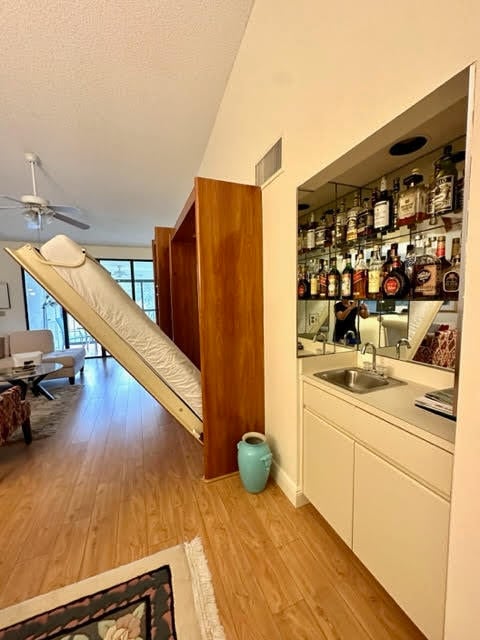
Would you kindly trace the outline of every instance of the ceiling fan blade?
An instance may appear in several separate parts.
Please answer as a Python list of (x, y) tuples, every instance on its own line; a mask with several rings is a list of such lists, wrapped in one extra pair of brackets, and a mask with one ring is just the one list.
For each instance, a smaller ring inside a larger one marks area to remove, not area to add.
[(91, 228), (88, 224), (78, 221), (55, 211), (54, 210), (53, 216), (54, 218), (66, 223), (70, 224), (84, 230)]
[(64, 213), (73, 213), (73, 214), (81, 212), (79, 208), (71, 206), (57, 205), (48, 205), (48, 208), (55, 212)]
[(15, 202), (22, 204), (23, 204), (22, 201), (16, 198), (6, 195), (0, 195), (0, 199), (1, 198)]

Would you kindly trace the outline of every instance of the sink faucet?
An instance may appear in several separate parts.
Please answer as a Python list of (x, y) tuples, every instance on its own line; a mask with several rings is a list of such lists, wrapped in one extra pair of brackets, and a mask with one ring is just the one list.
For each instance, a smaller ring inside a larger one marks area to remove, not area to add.
[(349, 330), (344, 334), (343, 341), (343, 342), (346, 347), (348, 338), (352, 337), (350, 338), (356, 339), (356, 335), (354, 331), (350, 330)]
[(313, 342), (320, 341), (323, 343), (323, 355), (325, 355), (326, 351), (327, 335), (319, 329), (315, 334), (313, 338)]
[(405, 345), (410, 350), (411, 346), (408, 339), (406, 338), (400, 338), (396, 344), (396, 355), (397, 359), (400, 359), (400, 349), (402, 345)]
[(372, 371), (376, 373), (376, 348), (374, 344), (370, 342), (366, 342), (363, 347), (361, 353), (363, 355), (367, 352), (367, 348), (370, 347), (372, 352)]

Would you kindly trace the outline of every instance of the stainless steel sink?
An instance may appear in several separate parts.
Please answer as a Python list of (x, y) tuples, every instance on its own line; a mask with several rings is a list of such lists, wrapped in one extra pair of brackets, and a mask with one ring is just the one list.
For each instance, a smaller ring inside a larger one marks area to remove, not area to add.
[(360, 368), (354, 367), (349, 368), (332, 370), (314, 373), (314, 375), (326, 381), (355, 393), (366, 393), (399, 385), (406, 384), (405, 382), (392, 378), (380, 376), (372, 372), (368, 372)]

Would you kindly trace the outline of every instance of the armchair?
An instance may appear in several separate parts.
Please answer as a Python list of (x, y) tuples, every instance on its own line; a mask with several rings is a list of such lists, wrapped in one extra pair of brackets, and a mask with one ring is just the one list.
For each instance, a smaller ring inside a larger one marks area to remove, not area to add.
[(30, 405), (28, 401), (21, 399), (21, 391), (18, 385), (5, 390), (0, 393), (0, 445), (5, 444), (9, 436), (20, 427), (22, 427), (24, 439), (26, 444), (31, 444), (32, 438), (30, 419)]

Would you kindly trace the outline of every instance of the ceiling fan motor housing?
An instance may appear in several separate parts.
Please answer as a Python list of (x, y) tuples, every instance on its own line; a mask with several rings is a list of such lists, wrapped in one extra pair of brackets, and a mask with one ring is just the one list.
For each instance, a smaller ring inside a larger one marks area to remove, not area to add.
[(23, 195), (25, 196), (21, 196), (21, 202), (28, 205), (47, 206), (49, 205), (49, 201), (45, 199), (35, 195)]

